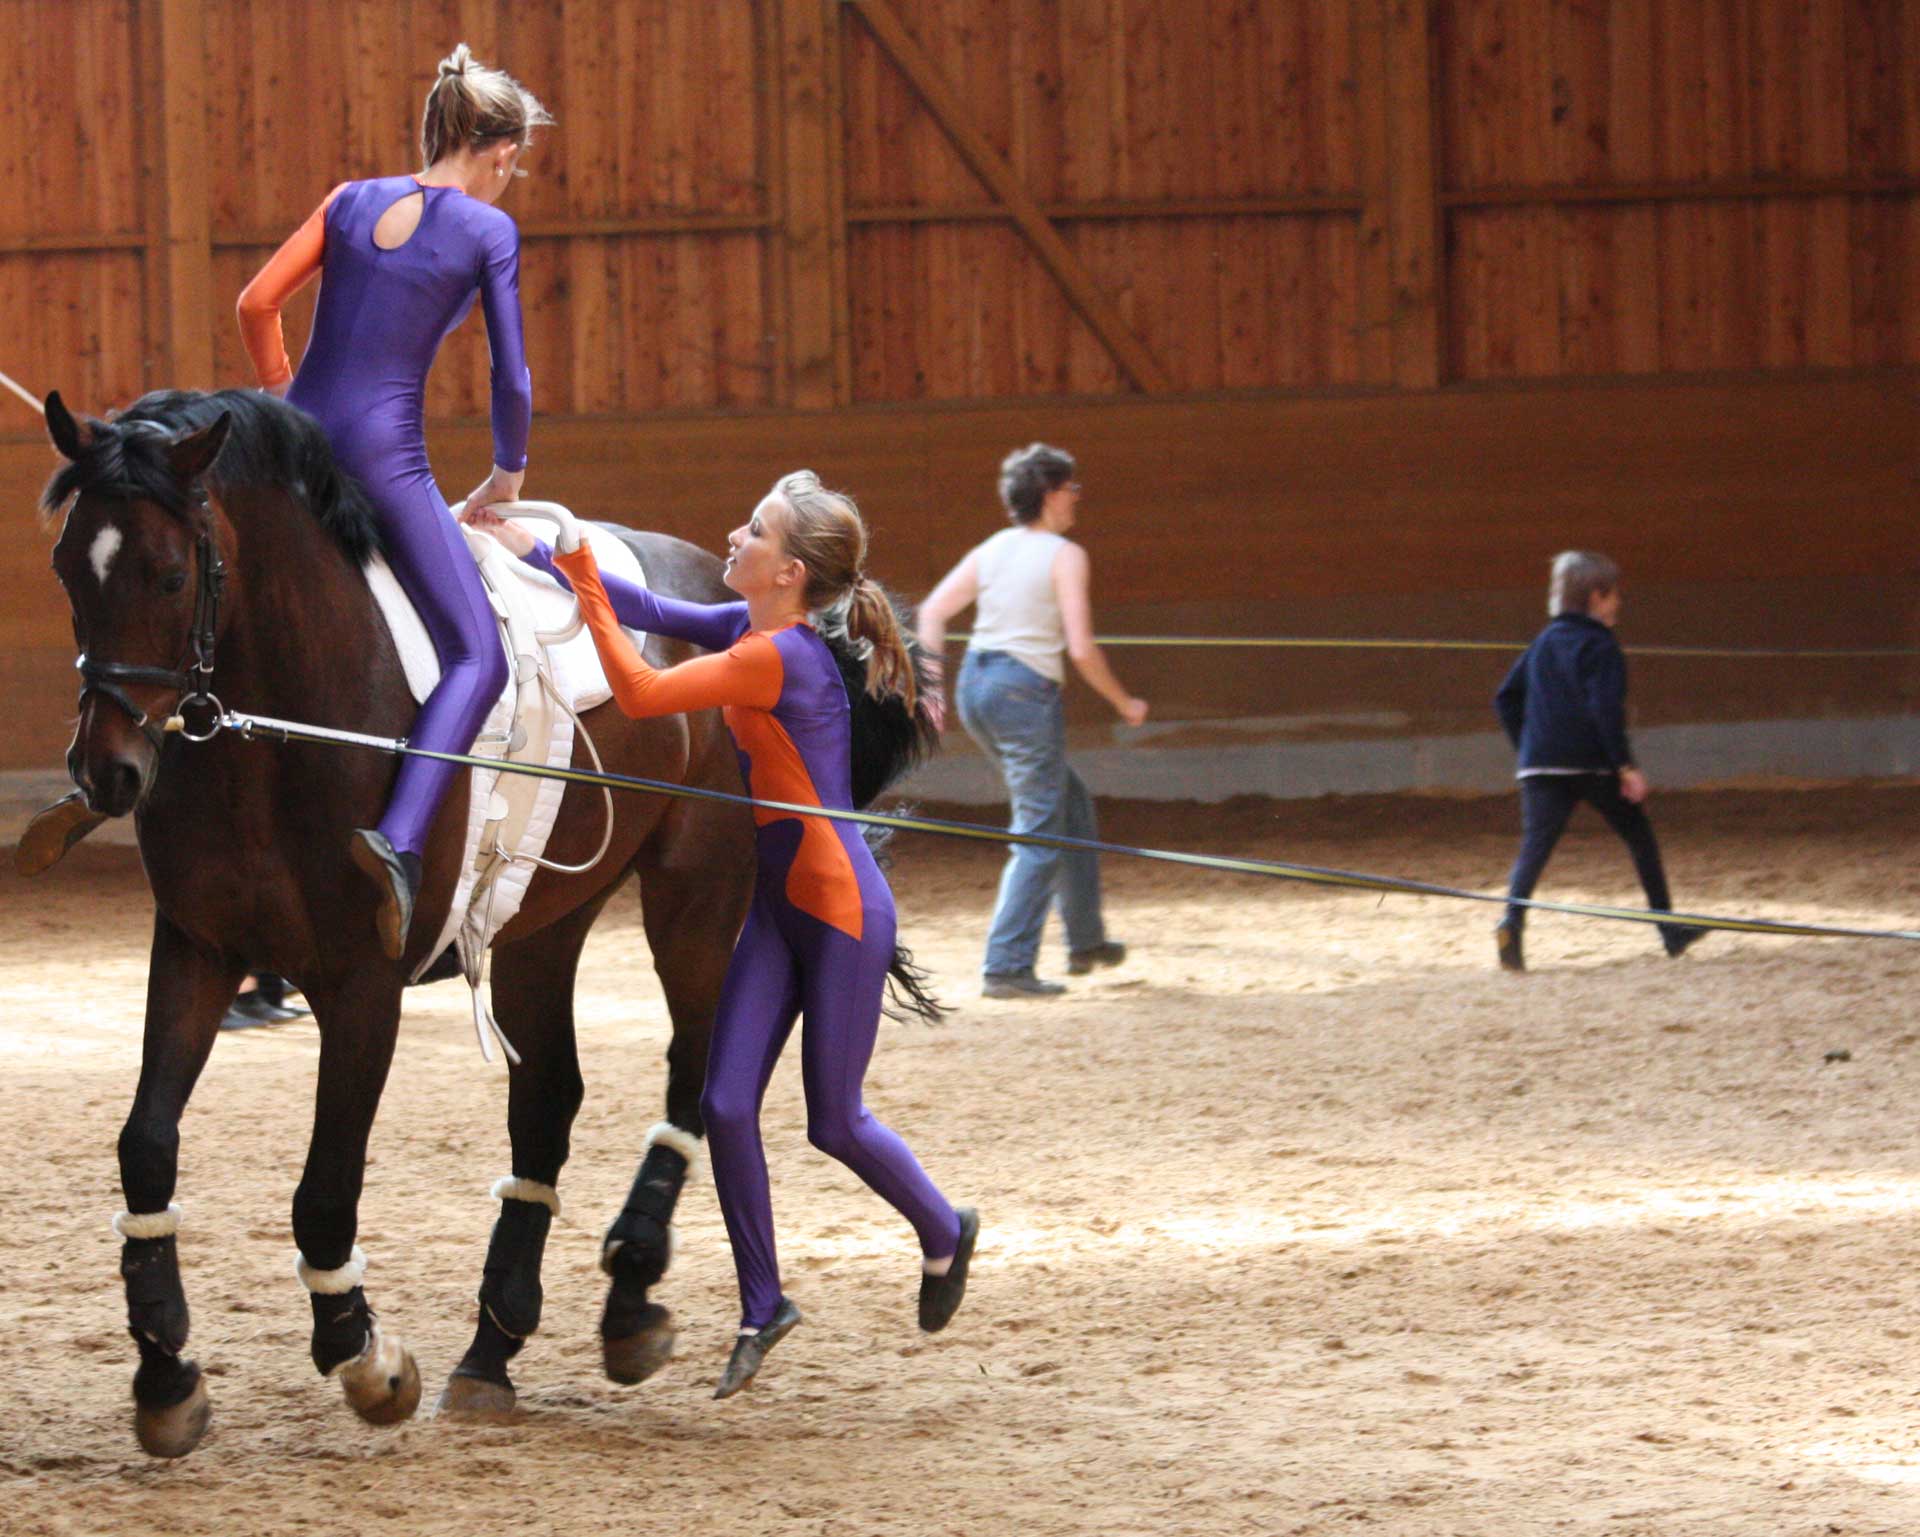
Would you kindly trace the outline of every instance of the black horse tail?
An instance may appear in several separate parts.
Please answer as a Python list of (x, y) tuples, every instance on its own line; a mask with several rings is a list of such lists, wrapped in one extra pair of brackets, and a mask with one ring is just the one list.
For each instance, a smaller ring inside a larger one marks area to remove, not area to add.
[[(899, 693), (876, 696), (868, 692), (867, 647), (848, 633), (846, 611), (839, 607), (821, 615), (819, 630), (839, 668), (851, 707), (852, 804), (863, 810), (912, 769), (929, 760), (938, 747), (939, 735), (928, 700), (941, 685), (927, 654), (915, 637), (914, 614), (889, 593), (887, 597), (906, 642), (916, 681), (916, 699), (911, 708)], [(900, 1019), (912, 1016), (937, 1024), (948, 1011), (931, 992), (929, 976), (904, 944), (897, 944), (889, 973), (889, 1017)], [(890, 865), (892, 828), (861, 825), (863, 836), (882, 869)]]

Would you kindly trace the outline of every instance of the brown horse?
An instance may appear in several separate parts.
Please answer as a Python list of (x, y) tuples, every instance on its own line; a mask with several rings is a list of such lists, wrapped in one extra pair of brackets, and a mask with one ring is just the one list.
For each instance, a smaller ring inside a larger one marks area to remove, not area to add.
[[(175, 1250), (178, 1123), (240, 980), (255, 969), (291, 977), (311, 1002), (322, 1040), (316, 1110), (305, 1171), (293, 1198), (293, 1230), (313, 1306), (312, 1357), (368, 1422), (393, 1423), (413, 1413), (421, 1388), (411, 1353), (373, 1321), (354, 1237), (369, 1134), (394, 1049), (403, 988), (443, 923), (462, 851), (468, 796), (463, 772), (433, 830), (409, 954), (398, 964), (381, 955), (369, 882), (348, 858), (349, 831), (378, 821), (396, 761), (370, 752), (165, 734), (156, 723), (183, 706), (198, 727), (209, 690), (237, 709), (390, 736), (405, 735), (416, 708), (361, 568), (379, 541), (364, 495), (337, 470), (317, 425), (293, 408), (253, 391), (149, 394), (112, 421), (75, 421), (55, 394), (46, 401), (51, 438), (68, 463), (50, 481), (42, 505), (66, 512), (53, 560), (72, 610), (84, 688), (68, 769), (95, 812), (133, 816), (156, 905), (141, 1077), (118, 1147), (124, 1194), (122, 1271), (140, 1364), (134, 1380), (137, 1436), (150, 1454), (183, 1456), (204, 1434), (211, 1408), (199, 1368), (184, 1357), (189, 1318)], [(475, 1336), (442, 1401), (456, 1411), (502, 1411), (514, 1403), (506, 1365), (540, 1321), (540, 1260), (582, 1090), (571, 1007), (575, 970), (589, 927), (629, 872), (638, 874), (645, 929), (671, 1018), (665, 1112), (603, 1251), (611, 1285), (601, 1325), (606, 1369), (617, 1381), (639, 1381), (667, 1358), (671, 1315), (646, 1295), (666, 1270), (670, 1218), (701, 1129), (699, 1107), (711, 1021), (753, 878), (753, 822), (739, 805), (618, 795), (607, 856), (583, 875), (540, 872), (494, 950), (495, 1012), (522, 1059), (509, 1070), (511, 1169), (485, 1264)], [(717, 712), (636, 722), (609, 705), (585, 717), (609, 770), (738, 792), (739, 769)], [(718, 559), (670, 537), (621, 531), (659, 590), (698, 601), (723, 601)], [(547, 851), (566, 864), (589, 859), (605, 827), (600, 796), (568, 794)], [(864, 801), (925, 745), (909, 722), (885, 720), (855, 691), (855, 731), (879, 729), (885, 771), (858, 788)], [(654, 637), (648, 659), (665, 666), (689, 652)]]

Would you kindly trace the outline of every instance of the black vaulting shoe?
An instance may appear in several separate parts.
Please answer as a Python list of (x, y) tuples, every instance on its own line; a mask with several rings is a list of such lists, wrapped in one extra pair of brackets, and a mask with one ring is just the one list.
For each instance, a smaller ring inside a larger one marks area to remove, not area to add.
[(1077, 976), (1089, 974), (1097, 967), (1112, 967), (1121, 964), (1126, 958), (1127, 948), (1124, 943), (1109, 940), (1095, 946), (1070, 951), (1067, 968), (1068, 974)]
[(1502, 969), (1513, 972), (1522, 972), (1526, 971), (1521, 930), (1503, 922), (1495, 929), (1498, 961)]
[(397, 961), (403, 958), (416, 895), (421, 881), (421, 863), (417, 855), (397, 853), (383, 834), (373, 829), (356, 829), (350, 841), (350, 854), (355, 864), (374, 881), (381, 892), (375, 920), (384, 954)]
[(738, 1336), (728, 1363), (720, 1378), (713, 1396), (717, 1399), (725, 1399), (741, 1391), (754, 1379), (769, 1351), (802, 1321), (802, 1315), (792, 1300), (783, 1296), (772, 1320), (758, 1331)]
[(966, 1290), (969, 1266), (979, 1229), (979, 1215), (975, 1208), (957, 1208), (960, 1230), (957, 1248), (948, 1271), (943, 1276), (922, 1272), (919, 1300), (919, 1326), (924, 1332), (936, 1333), (944, 1329), (960, 1306)]
[(36, 876), (58, 862), (73, 847), (109, 818), (88, 808), (82, 793), (76, 789), (36, 814), (25, 829), (16, 848), (15, 863), (17, 873), (24, 877)]

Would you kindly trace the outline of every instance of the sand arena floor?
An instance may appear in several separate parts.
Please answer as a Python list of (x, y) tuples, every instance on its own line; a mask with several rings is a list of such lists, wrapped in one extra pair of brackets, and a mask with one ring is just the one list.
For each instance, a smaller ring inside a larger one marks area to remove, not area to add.
[[(524, 1413), (513, 1425), (364, 1428), (306, 1361), (307, 1304), (292, 1274), (288, 1203), (304, 1153), (317, 1045), (310, 1023), (222, 1038), (184, 1125), (182, 1255), (215, 1428), (191, 1459), (156, 1465), (134, 1448), (117, 1258), (115, 1139), (136, 1076), (150, 906), (131, 851), (88, 847), (33, 884), (0, 874), (0, 1122), (10, 1169), (0, 1261), (11, 1410), (0, 1418), (0, 1533), (634, 1533), (1305, 1533), (1908, 1534), (1920, 1529), (1920, 1035), (1912, 1004), (1920, 947), (1716, 935), (1673, 964), (1641, 927), (1538, 918), (1525, 979), (1492, 969), (1489, 909), (1115, 862), (1109, 868), (1112, 925), (1138, 959), (1052, 1003), (988, 1004), (969, 994), (998, 856), (991, 849), (919, 839), (896, 871), (906, 930), (960, 1007), (947, 1027), (888, 1026), (868, 1098), (986, 1223), (971, 1295), (950, 1332), (930, 1342), (913, 1328), (914, 1252), (902, 1223), (805, 1140), (795, 1052), (778, 1073), (765, 1116), (788, 1287), (808, 1315), (748, 1396), (710, 1402), (735, 1313), (731, 1267), (709, 1180), (690, 1185), (667, 1300), (681, 1321), (680, 1359), (641, 1389), (616, 1389), (598, 1374), (596, 1245), (660, 1104), (665, 1023), (632, 900), (617, 901), (588, 948), (580, 1010), (588, 1091), (548, 1258), (546, 1325), (516, 1367)], [(431, 1399), (464, 1344), (505, 1152), (503, 1071), (480, 1064), (458, 984), (415, 992), (376, 1137), (361, 1225), (375, 1306), (417, 1348)], [(1920, 918), (1920, 789), (1657, 796), (1654, 810), (1683, 905), (1886, 926)], [(1491, 885), (1511, 855), (1512, 803), (1386, 799), (1105, 809), (1112, 836)], [(1585, 813), (1550, 871), (1546, 895), (1631, 900), (1626, 857)]]

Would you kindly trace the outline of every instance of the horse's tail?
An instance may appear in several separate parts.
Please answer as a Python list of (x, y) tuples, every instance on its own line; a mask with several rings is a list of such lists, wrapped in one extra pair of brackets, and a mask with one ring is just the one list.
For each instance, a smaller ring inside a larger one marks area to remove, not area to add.
[[(927, 654), (916, 639), (912, 612), (887, 592), (914, 668), (917, 698), (911, 710), (900, 695), (874, 696), (867, 691), (867, 648), (848, 634), (844, 608), (822, 614), (820, 632), (838, 665), (851, 706), (852, 797), (855, 808), (864, 809), (913, 768), (928, 760), (938, 748), (939, 734), (928, 700), (940, 686)], [(911, 1017), (938, 1024), (948, 1011), (931, 992), (931, 977), (904, 944), (896, 943), (888, 974), (887, 1016), (899, 1020)], [(890, 863), (891, 828), (862, 824), (861, 833), (882, 868)]]
[(916, 1016), (928, 1024), (940, 1024), (949, 1011), (930, 990), (931, 977), (926, 970), (918, 965), (910, 949), (897, 941), (888, 973), (888, 1001), (882, 1006), (887, 1015), (897, 1021)]

